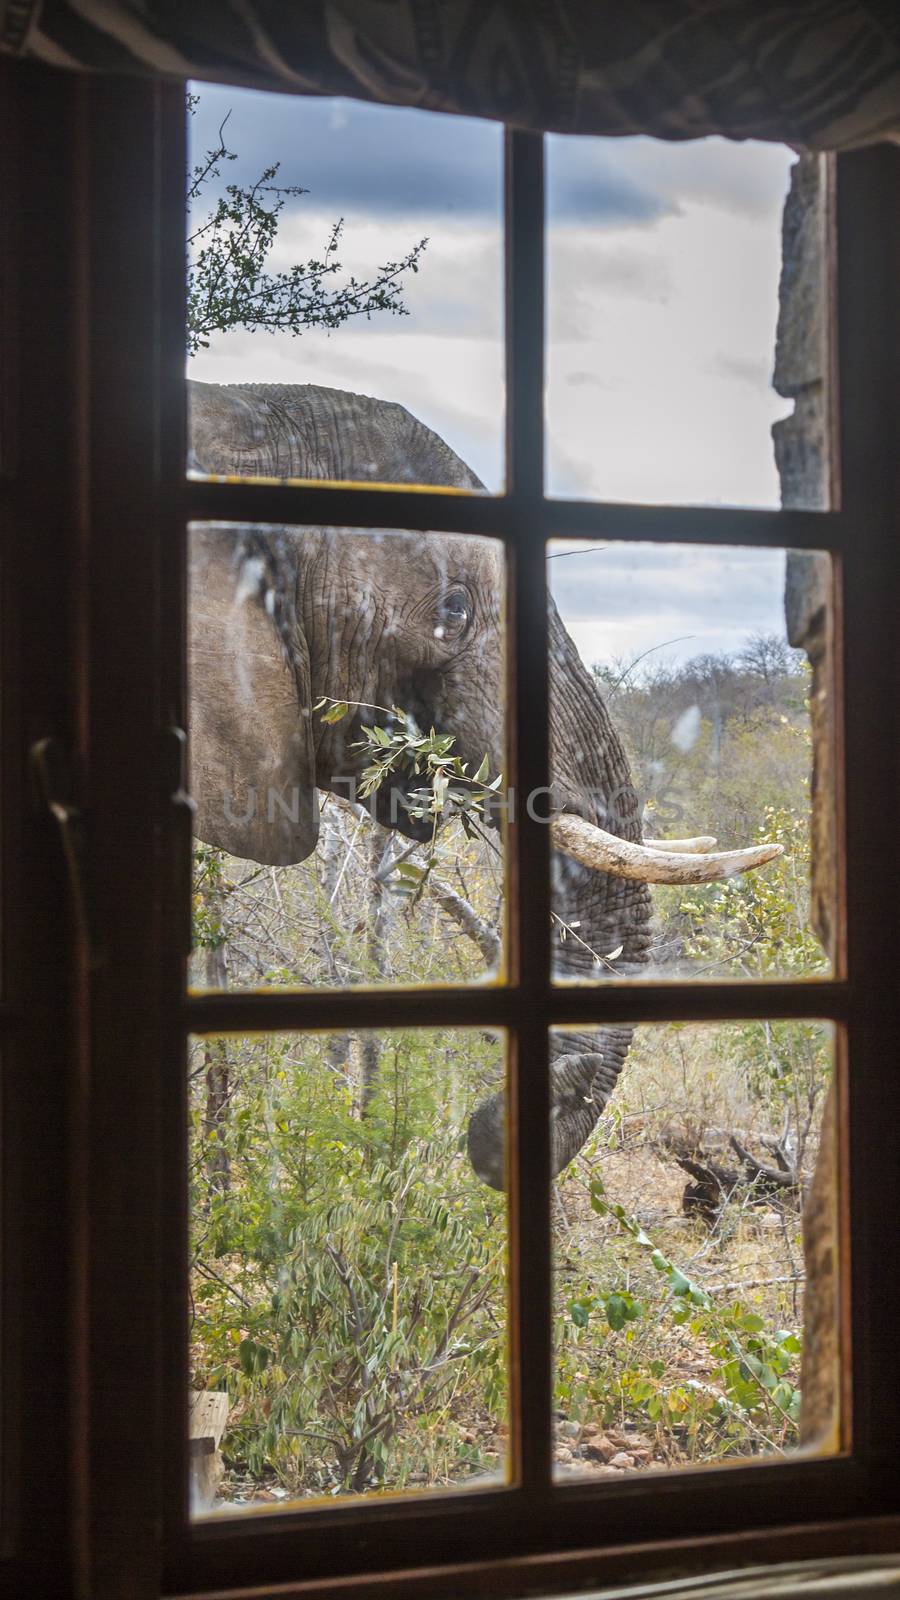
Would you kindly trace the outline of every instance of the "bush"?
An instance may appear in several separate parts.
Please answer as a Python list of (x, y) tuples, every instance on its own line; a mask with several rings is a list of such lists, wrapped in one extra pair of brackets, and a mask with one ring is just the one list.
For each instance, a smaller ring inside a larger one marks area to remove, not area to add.
[(464, 1031), (447, 1038), (416, 1032), (383, 1036), (378, 1085), (364, 1121), (354, 1115), (351, 1090), (336, 1080), (329, 1036), (228, 1042), (231, 1095), (228, 1143), (230, 1182), (226, 1192), (206, 1190), (202, 1106), (194, 1106), (194, 1380), (199, 1387), (227, 1387), (233, 1404), (225, 1456), (257, 1478), (272, 1473), (292, 1490), (323, 1491), (389, 1483), (396, 1488), (423, 1475), (446, 1482), (493, 1463), (471, 1447), (458, 1416), (501, 1421), (505, 1404), (504, 1204), (473, 1176), (461, 1144), (471, 1079), (498, 1068), (499, 1045)]

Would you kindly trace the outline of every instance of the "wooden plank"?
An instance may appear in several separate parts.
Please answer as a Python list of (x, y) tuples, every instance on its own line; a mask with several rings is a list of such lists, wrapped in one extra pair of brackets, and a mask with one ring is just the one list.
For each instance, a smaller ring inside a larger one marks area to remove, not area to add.
[(224, 1464), (219, 1447), (228, 1420), (229, 1404), (227, 1393), (219, 1391), (191, 1391), (189, 1397), (189, 1457), (191, 1500), (194, 1512), (210, 1509), (215, 1501), (216, 1493), (224, 1475)]
[(229, 1410), (229, 1401), (226, 1393), (219, 1391), (191, 1391), (189, 1411), (189, 1437), (192, 1441), (212, 1439), (214, 1450), (218, 1451), (227, 1422)]

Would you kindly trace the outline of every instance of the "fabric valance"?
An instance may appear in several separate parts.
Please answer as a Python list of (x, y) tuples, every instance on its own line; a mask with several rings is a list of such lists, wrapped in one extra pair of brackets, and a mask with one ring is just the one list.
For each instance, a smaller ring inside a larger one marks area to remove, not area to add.
[(346, 96), (503, 120), (523, 128), (609, 135), (646, 133), (669, 139), (690, 139), (710, 134), (780, 141), (816, 149), (841, 149), (900, 135), (900, 4), (893, 0), (528, 0), (260, 0), (0, 0), (0, 50), (70, 69), (211, 80), (271, 90)]

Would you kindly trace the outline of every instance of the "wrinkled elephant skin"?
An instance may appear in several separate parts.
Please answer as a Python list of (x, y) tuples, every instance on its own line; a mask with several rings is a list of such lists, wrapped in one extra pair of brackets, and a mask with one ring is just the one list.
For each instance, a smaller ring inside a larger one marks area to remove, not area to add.
[[(346, 794), (346, 780), (360, 771), (360, 753), (350, 748), (371, 713), (358, 711), (332, 727), (312, 712), (322, 697), (402, 710), (455, 739), (454, 751), (476, 766), (486, 754), (495, 773), (503, 769), (501, 546), (490, 540), (463, 536), (202, 525), (191, 533), (191, 698), (192, 766), (200, 838), (243, 857), (278, 865), (303, 859), (316, 847), (316, 788)], [(400, 406), (314, 386), (191, 384), (189, 388), (191, 464), (196, 472), (405, 483), (479, 490), (480, 482), (445, 443)], [(630, 843), (641, 842), (639, 809), (624, 752), (597, 688), (550, 600), (551, 742), (555, 796), (565, 807)], [(594, 955), (621, 949), (615, 968), (622, 975), (641, 969), (649, 949), (650, 896), (646, 884), (589, 869), (558, 851), (554, 857), (556, 911), (579, 935), (557, 943), (558, 973), (572, 978), (595, 975)], [(593, 1130), (624, 1063), (632, 1032), (626, 1027), (558, 1035), (551, 1048), (553, 1168), (558, 1172), (573, 1158)], [(469, 1151), (475, 1171), (496, 1188), (504, 1186), (504, 1096), (497, 1093), (477, 1108), (470, 1122)], [(417, 827), (387, 788), (379, 797), (380, 816), (415, 836)]]

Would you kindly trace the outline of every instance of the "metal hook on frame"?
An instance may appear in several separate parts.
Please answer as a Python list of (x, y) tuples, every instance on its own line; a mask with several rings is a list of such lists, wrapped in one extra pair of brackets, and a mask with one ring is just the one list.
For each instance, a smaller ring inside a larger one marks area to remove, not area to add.
[(89, 967), (93, 970), (102, 964), (102, 953), (95, 935), (95, 920), (88, 879), (88, 838), (86, 821), (83, 811), (75, 802), (70, 766), (62, 742), (56, 737), (47, 737), (33, 743), (29, 753), (41, 800), (57, 823), (68, 877), (75, 923), (86, 950)]

